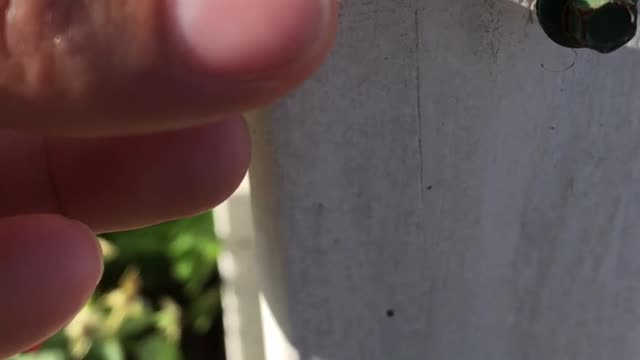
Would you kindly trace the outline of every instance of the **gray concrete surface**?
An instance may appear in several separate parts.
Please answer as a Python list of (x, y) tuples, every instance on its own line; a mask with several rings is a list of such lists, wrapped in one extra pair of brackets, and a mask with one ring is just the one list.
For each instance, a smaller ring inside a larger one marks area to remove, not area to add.
[(251, 122), (255, 146), (251, 176), (262, 292), (293, 351), (277, 359), (328, 360), (639, 360), (640, 350), (640, 51), (629, 47), (608, 55), (563, 49), (550, 42), (536, 25), (528, 22), (528, 10), (507, 0), (344, 0), (339, 42), (330, 60), (310, 82), (273, 108), (269, 118)]

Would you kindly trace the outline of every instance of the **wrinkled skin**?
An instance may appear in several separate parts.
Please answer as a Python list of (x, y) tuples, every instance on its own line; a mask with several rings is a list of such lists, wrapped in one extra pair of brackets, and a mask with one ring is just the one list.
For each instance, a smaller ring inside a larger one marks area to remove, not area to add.
[(251, 149), (248, 131), (241, 113), (277, 99), (307, 79), (327, 56), (334, 41), (337, 19), (337, 0), (0, 0), (0, 71), (0, 360), (31, 347), (59, 330), (83, 307), (101, 277), (102, 261), (95, 234), (141, 227), (200, 213), (221, 203), (236, 189), (249, 167)]
[(105, 90), (105, 85), (111, 83), (110, 87), (123, 86), (117, 81), (130, 81), (136, 76), (148, 70), (154, 60), (159, 35), (157, 2), (148, 0), (126, 1), (30, 0), (4, 0), (4, 21), (5, 35), (2, 51), (2, 87), (17, 96), (25, 97), (37, 102), (55, 99), (66, 102), (71, 106), (86, 106), (87, 101), (94, 102), (99, 93), (108, 95), (110, 90)]
[[(0, 0), (0, 8), (4, 8), (4, 41), (0, 46), (0, 106), (3, 110), (4, 122), (17, 129), (28, 128), (51, 134), (104, 134), (119, 133), (113, 122), (124, 123), (128, 132), (152, 128), (164, 130), (210, 121), (213, 116), (231, 114), (270, 102), (294, 86), (324, 58), (332, 35), (329, 31), (302, 63), (293, 63), (283, 55), (254, 54), (274, 57), (266, 60), (266, 67), (232, 69), (225, 59), (218, 59), (221, 64), (203, 62), (198, 53), (182, 40), (170, 12), (173, 0)], [(290, 1), (273, 1), (273, 6), (289, 12), (326, 12), (329, 19), (335, 18), (335, 9), (321, 10), (318, 1), (292, 7)], [(295, 53), (310, 45), (306, 33), (292, 33), (275, 45)], [(257, 17), (250, 27), (267, 28), (279, 18)], [(202, 33), (203, 38), (225, 37), (212, 33)], [(251, 98), (236, 96), (243, 91), (253, 93)], [(212, 11), (239, 11), (220, 6)], [(286, 26), (300, 26), (293, 21)], [(215, 20), (216, 13), (209, 16)]]

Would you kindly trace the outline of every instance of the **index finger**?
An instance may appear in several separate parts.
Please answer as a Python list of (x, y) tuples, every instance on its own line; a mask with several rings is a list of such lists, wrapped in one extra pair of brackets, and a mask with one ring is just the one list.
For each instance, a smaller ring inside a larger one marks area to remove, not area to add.
[(0, 0), (0, 7), (4, 12), (4, 42), (0, 42), (0, 126), (35, 131), (49, 135), (109, 135), (175, 129), (194, 125), (266, 104), (295, 87), (317, 67), (331, 48), (336, 29), (337, 0), (44, 0)]

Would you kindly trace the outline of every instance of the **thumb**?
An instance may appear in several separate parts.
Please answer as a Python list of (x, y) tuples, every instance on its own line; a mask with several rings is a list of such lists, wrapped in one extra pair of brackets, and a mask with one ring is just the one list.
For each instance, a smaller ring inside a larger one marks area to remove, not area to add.
[(166, 0), (168, 4), (167, 15), (173, 32), (177, 38), (177, 43), (182, 44), (187, 53), (204, 67), (206, 71), (231, 79), (272, 80), (287, 81), (286, 77), (296, 76), (295, 67), (310, 68), (317, 66), (318, 60), (324, 57), (333, 37), (337, 4), (335, 0)]
[(80, 223), (53, 215), (30, 215), (0, 219), (0, 360), (27, 349), (52, 335), (70, 321), (83, 306), (93, 292), (102, 272), (101, 253), (96, 239), (90, 229)]

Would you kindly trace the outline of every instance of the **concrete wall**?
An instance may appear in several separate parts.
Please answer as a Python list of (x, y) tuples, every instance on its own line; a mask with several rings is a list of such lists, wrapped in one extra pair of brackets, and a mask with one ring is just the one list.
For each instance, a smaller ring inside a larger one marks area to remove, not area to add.
[(560, 48), (547, 39), (523, 7), (507, 0), (343, 0), (342, 27), (333, 57), (309, 83), (252, 123), (255, 151), (251, 177), (260, 292), (272, 323), (281, 333), (265, 332), (266, 360), (596, 360), (640, 360), (640, 50), (629, 47), (608, 55)]

